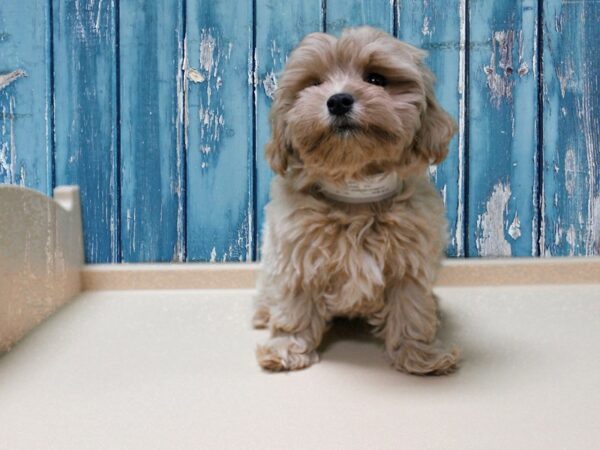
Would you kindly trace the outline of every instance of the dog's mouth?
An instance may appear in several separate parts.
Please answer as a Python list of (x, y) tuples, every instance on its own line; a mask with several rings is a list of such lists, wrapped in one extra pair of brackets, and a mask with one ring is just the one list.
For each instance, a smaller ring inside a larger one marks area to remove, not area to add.
[(346, 135), (353, 134), (361, 131), (361, 127), (355, 123), (347, 119), (342, 120), (337, 120), (332, 123), (331, 127), (332, 131), (339, 134)]

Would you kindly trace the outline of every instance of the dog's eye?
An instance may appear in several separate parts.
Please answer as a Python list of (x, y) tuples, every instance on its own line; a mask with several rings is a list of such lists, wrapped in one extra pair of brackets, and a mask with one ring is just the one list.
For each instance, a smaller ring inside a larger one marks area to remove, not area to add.
[(365, 81), (368, 83), (382, 87), (386, 85), (387, 80), (386, 79), (383, 75), (376, 73), (370, 73), (365, 76)]
[(310, 81), (309, 86), (318, 86), (322, 84), (322, 81), (318, 79), (314, 79)]

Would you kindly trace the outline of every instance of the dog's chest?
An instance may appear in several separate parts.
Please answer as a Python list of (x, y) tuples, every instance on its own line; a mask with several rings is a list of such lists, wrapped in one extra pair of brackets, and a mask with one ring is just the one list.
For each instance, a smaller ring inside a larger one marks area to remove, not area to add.
[(317, 293), (314, 299), (332, 315), (369, 315), (383, 308), (386, 278), (407, 265), (403, 243), (404, 239), (399, 236), (403, 231), (384, 217), (374, 214), (359, 214), (351, 216), (324, 214), (320, 216), (313, 213), (304, 220), (293, 221), (300, 228), (287, 235), (296, 237), (295, 242), (290, 242), (286, 247), (293, 249), (290, 257), (297, 273), (301, 275), (301, 284), (310, 286), (311, 293)]

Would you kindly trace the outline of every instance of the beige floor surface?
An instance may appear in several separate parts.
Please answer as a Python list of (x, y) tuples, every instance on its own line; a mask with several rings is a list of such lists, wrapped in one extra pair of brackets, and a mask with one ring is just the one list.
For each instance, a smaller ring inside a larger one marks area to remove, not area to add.
[(444, 319), (443, 340), (463, 347), (464, 361), (458, 373), (448, 377), (415, 377), (397, 373), (387, 366), (380, 347), (358, 323), (337, 322), (324, 343), (321, 362), (308, 370), (286, 374), (268, 374), (258, 369), (253, 354), (255, 344), (266, 337), (266, 332), (250, 330), (251, 291), (121, 291), (86, 293), (56, 314), (0, 360), (0, 449), (175, 449), (179, 448), (350, 449), (600, 449), (600, 285), (487, 288), (438, 288)]

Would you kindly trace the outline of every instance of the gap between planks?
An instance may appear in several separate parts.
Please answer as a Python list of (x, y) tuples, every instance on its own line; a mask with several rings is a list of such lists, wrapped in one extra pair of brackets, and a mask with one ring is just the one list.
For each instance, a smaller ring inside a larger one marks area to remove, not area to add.
[[(82, 271), (83, 290), (195, 289), (249, 289), (254, 288), (259, 268), (259, 264), (214, 264), (196, 263), (174, 264), (169, 263), (155, 264), (102, 264), (85, 266)], [(531, 285), (540, 284), (581, 284), (600, 283), (600, 258), (565, 258), (543, 259), (529, 258), (446, 260), (438, 277), (437, 286)]]

